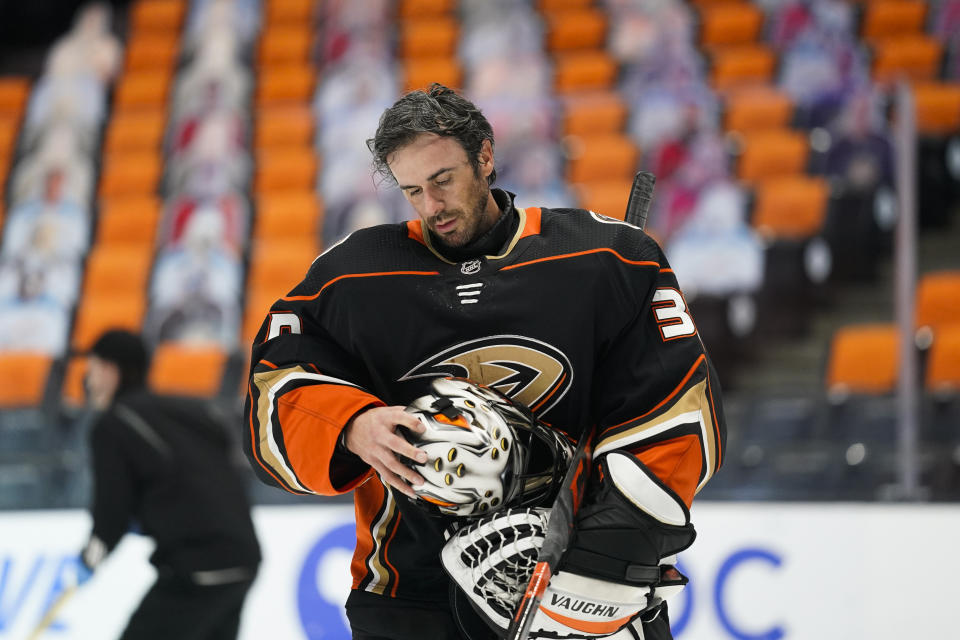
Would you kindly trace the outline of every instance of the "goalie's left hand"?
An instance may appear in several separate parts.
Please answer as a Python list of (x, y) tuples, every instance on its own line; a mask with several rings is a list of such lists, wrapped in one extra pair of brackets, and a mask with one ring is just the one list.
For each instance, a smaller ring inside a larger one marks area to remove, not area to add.
[[(640, 621), (655, 618), (663, 602), (683, 589), (688, 580), (670, 564), (675, 554), (691, 545), (696, 535), (686, 507), (680, 498), (633, 456), (613, 451), (599, 460), (598, 471), (579, 513), (573, 541), (543, 597), (531, 625), (529, 638), (568, 640), (603, 637), (644, 638)], [(444, 567), (477, 610), (491, 626), (504, 632), (530, 577), (546, 526), (543, 510), (508, 511), (469, 525), (451, 538), (441, 554)]]

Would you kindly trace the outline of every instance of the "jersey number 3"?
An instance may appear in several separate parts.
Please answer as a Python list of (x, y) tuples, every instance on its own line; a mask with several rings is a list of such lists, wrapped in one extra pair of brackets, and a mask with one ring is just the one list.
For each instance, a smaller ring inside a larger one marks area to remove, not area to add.
[(660, 288), (655, 291), (652, 302), (655, 318), (663, 340), (666, 341), (696, 335), (696, 328), (692, 318), (687, 311), (686, 304), (680, 292), (672, 288)]

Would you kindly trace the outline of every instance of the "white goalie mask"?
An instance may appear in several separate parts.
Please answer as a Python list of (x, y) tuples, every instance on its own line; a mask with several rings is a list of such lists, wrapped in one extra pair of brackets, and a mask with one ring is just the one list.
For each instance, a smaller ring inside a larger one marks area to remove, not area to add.
[(569, 464), (573, 448), (561, 434), (539, 422), (527, 408), (497, 391), (460, 378), (438, 378), (431, 382), (432, 393), (414, 400), (405, 410), (417, 416), (426, 429), (422, 435), (403, 430), (407, 439), (429, 455), (426, 463), (417, 464), (405, 461), (425, 479), (424, 484), (412, 486), (418, 497), (417, 503), (431, 513), (458, 516), (479, 516), (507, 507), (533, 506), (544, 502), (553, 495)]

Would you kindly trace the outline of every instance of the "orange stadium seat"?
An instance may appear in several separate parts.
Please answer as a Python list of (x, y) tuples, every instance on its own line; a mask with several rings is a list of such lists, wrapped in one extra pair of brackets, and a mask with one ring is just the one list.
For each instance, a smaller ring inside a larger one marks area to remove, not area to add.
[(88, 256), (83, 288), (84, 296), (93, 293), (99, 294), (132, 295), (141, 293), (145, 290), (153, 256), (151, 251), (144, 251), (142, 247), (121, 245), (94, 246)]
[(738, 160), (737, 175), (743, 182), (751, 183), (771, 177), (803, 173), (807, 164), (809, 151), (809, 142), (805, 133), (788, 129), (778, 129), (758, 132), (743, 136), (742, 149)]
[(960, 317), (956, 323), (942, 326), (938, 332), (936, 339), (931, 346), (926, 364), (925, 375), (925, 386), (927, 390), (937, 392), (949, 391), (954, 392), (960, 390)]
[(443, 15), (451, 12), (454, 8), (454, 0), (400, 0), (398, 3), (398, 14), (401, 19), (422, 18), (422, 17)]
[(724, 127), (726, 131), (733, 131), (744, 133), (762, 130), (783, 128), (788, 126), (793, 115), (794, 105), (789, 95), (773, 86), (757, 86), (727, 93), (724, 108)]
[(141, 195), (151, 195), (157, 192), (158, 184), (161, 178), (162, 168), (162, 159), (159, 151), (132, 151), (112, 154), (104, 158), (99, 189), (99, 193), (102, 198), (110, 198), (116, 196)]
[(872, 0), (864, 4), (860, 30), (861, 37), (868, 41), (876, 41), (891, 37), (919, 33), (923, 31), (924, 23), (927, 12), (927, 3), (923, 0)]
[(258, 63), (262, 66), (302, 65), (309, 61), (315, 32), (309, 23), (298, 24), (276, 26), (262, 32), (258, 45)]
[(876, 325), (855, 325), (842, 328), (835, 333), (830, 348), (826, 376), (826, 386), (828, 391), (835, 394), (848, 393), (883, 394), (891, 392), (896, 385), (899, 366), (898, 333), (896, 325), (878, 324)]
[(403, 70), (404, 86), (406, 91), (426, 88), (435, 81), (451, 88), (458, 88), (462, 80), (462, 69), (456, 57), (430, 57), (426, 58), (407, 59), (403, 64)]
[(594, 0), (536, 0), (536, 6), (539, 11), (546, 13), (565, 10), (590, 7), (594, 4)]
[(761, 181), (755, 186), (755, 203), (752, 215), (752, 224), (763, 237), (781, 239), (802, 239), (816, 234), (823, 228), (829, 196), (829, 184), (825, 178), (800, 175), (769, 178)]
[(227, 357), (223, 350), (217, 346), (186, 345), (172, 342), (166, 342), (159, 345), (154, 351), (148, 377), (148, 385), (155, 391), (159, 393), (210, 397), (216, 395), (220, 388)]
[(558, 54), (555, 58), (555, 87), (558, 93), (597, 90), (607, 90), (612, 88), (618, 73), (618, 63), (603, 50), (570, 52)]
[(317, 73), (309, 64), (292, 64), (290, 65), (261, 67), (258, 74), (258, 81), (256, 96), (258, 107), (282, 103), (305, 103), (312, 99)]
[(137, 0), (130, 9), (130, 25), (133, 31), (139, 32), (162, 31), (178, 31), (181, 25), (187, 4), (185, 0)]
[(259, 150), (256, 155), (256, 165), (254, 185), (255, 192), (258, 194), (270, 191), (305, 190), (313, 189), (316, 181), (319, 162), (314, 150), (309, 147), (285, 149), (272, 149)]
[(913, 85), (912, 89), (914, 98), (917, 128), (920, 134), (931, 136), (942, 136), (960, 132), (960, 83), (923, 83)]
[(241, 338), (241, 345), (247, 346), (251, 345), (259, 329), (275, 301), (288, 292), (280, 291), (270, 288), (268, 289), (248, 290), (246, 300)]
[(628, 114), (627, 105), (617, 91), (606, 91), (586, 94), (573, 94), (567, 97), (562, 103), (563, 120), (562, 127), (563, 134), (579, 136), (603, 133), (614, 133), (622, 130)]
[(6, 114), (18, 116), (23, 112), (29, 96), (30, 90), (30, 82), (28, 78), (17, 76), (2, 76), (0, 79), (0, 114)]
[(267, 241), (258, 242), (252, 247), (247, 287), (247, 291), (274, 291), (276, 297), (284, 295), (303, 279), (313, 261), (320, 253), (319, 242), (303, 239), (295, 242)]
[(90, 348), (95, 340), (106, 330), (114, 328), (122, 328), (137, 332), (141, 330), (146, 308), (145, 284), (141, 289), (130, 293), (101, 292), (92, 290), (84, 292), (78, 302), (72, 335), (71, 344), (74, 349), (84, 351)]
[(256, 114), (255, 127), (255, 149), (261, 149), (283, 147), (298, 147), (309, 146), (313, 143), (314, 126), (314, 117), (309, 104), (283, 104), (261, 108)]
[(71, 357), (67, 364), (61, 388), (61, 397), (64, 402), (73, 406), (80, 406), (84, 404), (85, 400), (84, 379), (86, 374), (87, 364), (87, 357)]
[(179, 53), (179, 33), (175, 31), (169, 32), (147, 32), (132, 34), (127, 44), (125, 55), (125, 69), (127, 73), (146, 71), (157, 69), (169, 69), (173, 67)]
[(699, 34), (699, 42), (702, 47), (709, 48), (718, 46), (739, 45), (755, 42), (758, 38), (764, 19), (763, 11), (751, 2), (733, 3), (711, 4), (700, 9), (699, 14), (700, 29)]
[(956, 323), (960, 320), (960, 270), (946, 270), (925, 273), (919, 278), (917, 286), (915, 308), (915, 325), (919, 331), (930, 333), (934, 342), (937, 338), (939, 331), (942, 327)]
[(936, 38), (920, 34), (888, 38), (876, 43), (873, 48), (873, 79), (881, 84), (891, 82), (901, 77), (914, 81), (929, 80), (935, 79), (939, 72), (943, 46)]
[(622, 220), (624, 217), (632, 183), (632, 179), (606, 179), (574, 184), (573, 189), (576, 195), (579, 207), (613, 218)]
[(160, 204), (156, 198), (146, 197), (129, 197), (125, 198), (115, 198), (105, 202), (101, 207), (97, 223), (96, 246), (101, 247), (117, 245), (125, 245), (137, 247), (145, 251), (151, 251), (154, 244), (156, 229), (160, 216)]
[(313, 14), (317, 3), (312, 0), (266, 0), (263, 10), (266, 20), (267, 28), (280, 24), (312, 24)]
[(548, 51), (555, 52), (602, 48), (605, 44), (607, 33), (607, 18), (604, 12), (596, 8), (590, 7), (551, 12), (546, 14), (546, 47)]
[(749, 44), (715, 48), (711, 53), (711, 68), (710, 83), (715, 90), (723, 92), (739, 87), (761, 84), (770, 84), (776, 65), (776, 55), (770, 47), (760, 43)]
[(417, 58), (450, 57), (455, 55), (459, 37), (459, 24), (453, 17), (443, 16), (406, 20), (401, 23), (399, 30), (399, 54), (401, 58)]
[(19, 133), (19, 125), (18, 120), (11, 116), (6, 116), (0, 115), (0, 157), (8, 158), (13, 154)]
[(570, 149), (567, 167), (568, 182), (579, 183), (605, 179), (624, 178), (632, 178), (638, 165), (640, 153), (635, 143), (627, 136), (620, 134), (599, 134), (599, 135), (571, 138)]
[(104, 154), (127, 151), (154, 151), (160, 149), (164, 133), (166, 117), (165, 109), (160, 106), (130, 111), (119, 111), (110, 118), (106, 133), (104, 145)]
[(124, 74), (118, 81), (114, 93), (114, 108), (118, 110), (145, 108), (165, 108), (171, 81), (171, 71), (153, 69)]
[(52, 357), (41, 353), (10, 351), (12, 352), (0, 352), (0, 380), (4, 380), (0, 387), (0, 407), (10, 408), (38, 406), (43, 398), (47, 380), (52, 364)]
[(301, 191), (277, 191), (261, 194), (257, 199), (257, 210), (254, 227), (254, 238), (258, 240), (273, 240), (317, 237), (322, 230), (323, 210), (321, 202), (314, 191), (309, 190)]

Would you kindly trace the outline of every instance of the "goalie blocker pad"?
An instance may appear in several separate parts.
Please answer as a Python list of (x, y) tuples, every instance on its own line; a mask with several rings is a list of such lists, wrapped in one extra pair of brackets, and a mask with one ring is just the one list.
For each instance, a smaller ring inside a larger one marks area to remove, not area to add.
[[(530, 638), (588, 638), (609, 636), (622, 629), (632, 637), (642, 637), (642, 619), (655, 618), (661, 603), (682, 589), (688, 580), (669, 565), (675, 554), (691, 545), (696, 535), (684, 502), (633, 456), (613, 451), (600, 459), (597, 474), (579, 512), (573, 541), (548, 588), (531, 625)], [(546, 527), (544, 510), (513, 510), (471, 524), (453, 535), (441, 553), (444, 567), (485, 622), (503, 634), (529, 580)], [(633, 633), (624, 628), (633, 621)]]

